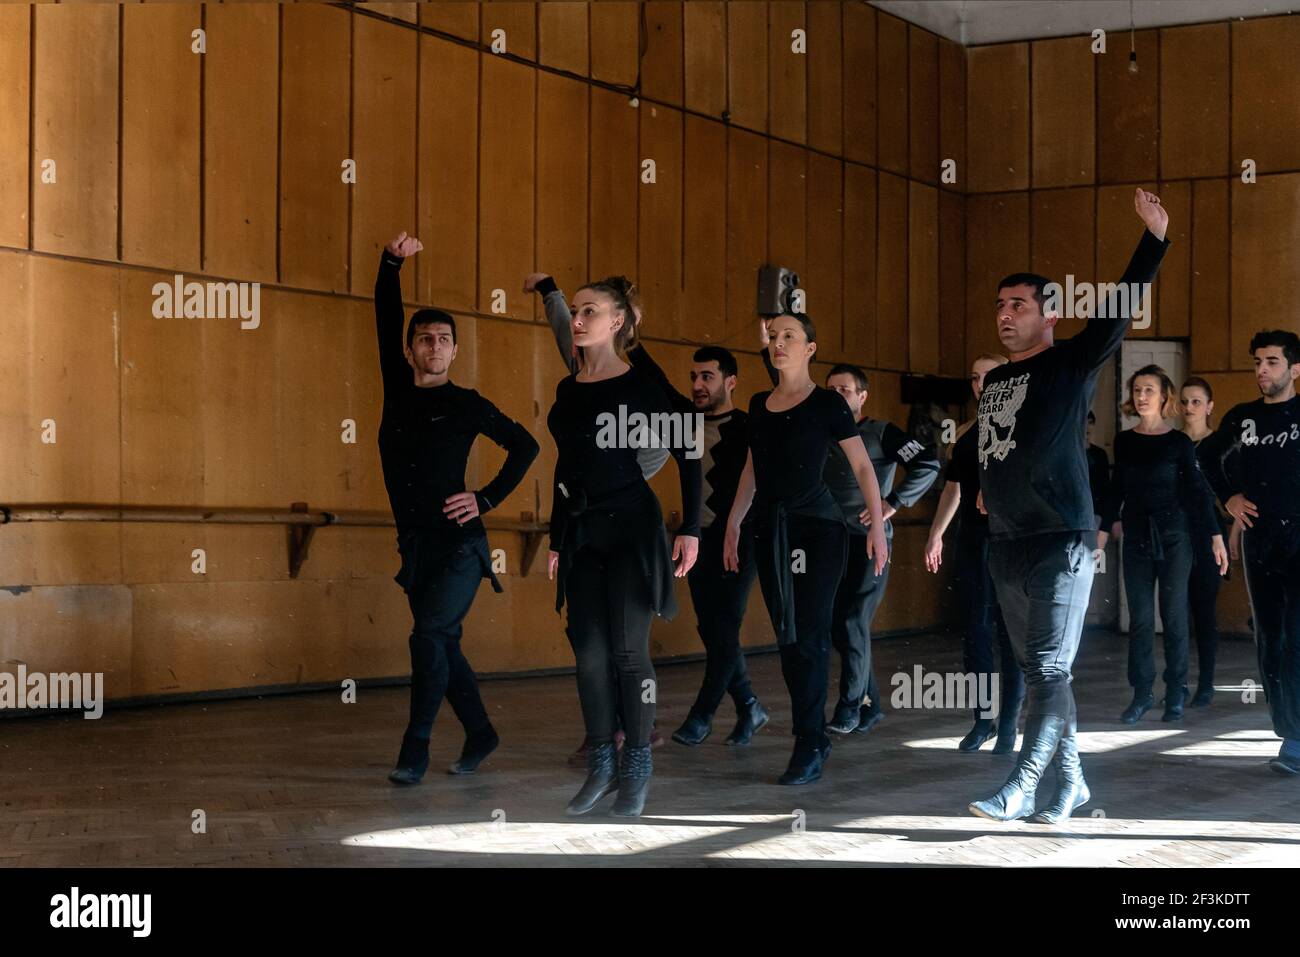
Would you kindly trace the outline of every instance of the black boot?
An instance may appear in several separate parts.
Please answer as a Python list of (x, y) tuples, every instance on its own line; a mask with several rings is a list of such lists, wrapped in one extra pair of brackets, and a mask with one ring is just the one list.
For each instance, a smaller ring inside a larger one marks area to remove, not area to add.
[(1015, 749), (1018, 731), (1016, 718), (1014, 716), (1009, 722), (999, 719), (997, 737), (992, 753), (998, 755), (1012, 753)]
[(851, 733), (857, 728), (860, 721), (860, 705), (853, 705), (846, 709), (837, 707), (832, 721), (826, 725), (826, 732), (838, 734), (846, 734)]
[(499, 744), (499, 738), (494, 729), (490, 725), (485, 731), (475, 734), (468, 734), (459, 759), (448, 768), (448, 774), (458, 775), (474, 773), (483, 760), (495, 750)]
[(680, 744), (688, 746), (696, 746), (702, 743), (711, 733), (711, 718), (700, 718), (693, 714), (689, 714), (683, 725), (672, 734), (672, 740)]
[(800, 785), (812, 783), (820, 778), (825, 761), (832, 749), (829, 740), (819, 747), (811, 738), (796, 738), (796, 744), (786, 772), (779, 778), (778, 783), (782, 785)]
[(1214, 695), (1214, 688), (1212, 678), (1209, 682), (1199, 681), (1196, 692), (1189, 704), (1190, 707), (1197, 708), (1208, 706), (1212, 704)]
[(993, 724), (991, 720), (977, 717), (971, 729), (957, 746), (959, 751), (966, 752), (976, 751), (993, 735)]
[(860, 734), (866, 734), (877, 724), (885, 718), (885, 714), (882, 710), (878, 709), (873, 705), (863, 707), (860, 712), (858, 725), (855, 729), (855, 733)]
[(429, 762), (429, 738), (416, 738), (408, 733), (404, 735), (396, 767), (388, 776), (389, 780), (395, 784), (412, 785), (419, 783), (427, 770)]
[(1039, 781), (1056, 751), (1066, 727), (1065, 719), (1052, 715), (1031, 715), (1027, 720), (1024, 741), (1015, 767), (1009, 779), (997, 793), (988, 799), (971, 803), (968, 810), (974, 815), (1000, 821), (1016, 820), (1033, 814), (1035, 809), (1035, 795)]
[(1128, 724), (1136, 724), (1144, 714), (1154, 706), (1155, 700), (1151, 688), (1135, 689), (1133, 700), (1120, 716), (1121, 723)]
[(751, 697), (738, 711), (737, 723), (731, 733), (725, 740), (726, 745), (748, 745), (754, 734), (769, 722), (770, 716), (755, 696)]
[(605, 797), (617, 788), (618, 778), (616, 764), (616, 749), (613, 743), (588, 747), (587, 758), (588, 776), (582, 787), (566, 808), (566, 813), (574, 816), (588, 813)]
[(1049, 806), (1029, 818), (1033, 822), (1057, 825), (1067, 820), (1075, 809), (1090, 801), (1090, 793), (1082, 772), (1074, 724), (1072, 721), (1066, 732), (1061, 739), (1053, 764), (1056, 774), (1056, 792)]
[(1184, 715), (1184, 706), (1188, 696), (1188, 690), (1186, 686), (1181, 686), (1171, 689), (1167, 689), (1164, 712), (1162, 716), (1162, 722), (1173, 722), (1180, 721)]
[(621, 756), (618, 785), (618, 795), (611, 813), (616, 816), (625, 817), (638, 817), (642, 814), (648, 793), (652, 770), (651, 746), (641, 747), (625, 746)]

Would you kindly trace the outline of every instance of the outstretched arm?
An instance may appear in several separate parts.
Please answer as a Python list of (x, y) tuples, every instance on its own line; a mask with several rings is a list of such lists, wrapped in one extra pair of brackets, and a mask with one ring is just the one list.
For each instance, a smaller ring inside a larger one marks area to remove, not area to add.
[(552, 277), (543, 273), (532, 273), (526, 279), (524, 285), (525, 293), (537, 292), (543, 296), (543, 301), (548, 323), (551, 327), (561, 358), (571, 374), (576, 374), (580, 366), (580, 352), (574, 347), (571, 324), (571, 312), (563, 294), (558, 288)]
[(405, 317), (400, 284), (400, 269), (405, 258), (418, 253), (423, 248), (419, 240), (403, 231), (387, 244), (382, 253), (374, 290), (376, 329), (382, 379), (386, 389), (411, 377), (411, 370), (405, 358), (404, 337)]
[(695, 412), (693, 402), (674, 387), (660, 366), (650, 355), (642, 342), (638, 341), (637, 345), (627, 354), (627, 358), (634, 368), (657, 386), (668, 399), (675, 412), (689, 414)]

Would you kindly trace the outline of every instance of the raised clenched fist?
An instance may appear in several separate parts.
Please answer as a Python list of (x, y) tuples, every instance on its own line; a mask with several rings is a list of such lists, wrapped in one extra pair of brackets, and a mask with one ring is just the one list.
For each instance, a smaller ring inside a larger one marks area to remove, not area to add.
[(420, 252), (423, 248), (422, 244), (417, 238), (409, 236), (404, 230), (396, 236), (385, 248), (393, 255), (403, 259)]

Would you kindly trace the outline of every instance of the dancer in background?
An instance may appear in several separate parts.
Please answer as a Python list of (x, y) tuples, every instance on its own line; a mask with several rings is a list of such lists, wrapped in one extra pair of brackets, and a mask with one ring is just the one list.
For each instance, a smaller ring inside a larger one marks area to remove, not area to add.
[[(481, 701), (474, 673), (461, 650), (462, 625), (482, 578), (488, 578), (497, 592), (503, 591), (492, 572), (482, 515), (501, 503), (517, 486), (540, 449), (530, 434), (475, 391), (452, 384), (448, 375), (457, 352), (455, 318), (437, 309), (418, 310), (406, 325), (398, 273), (405, 258), (423, 249), (418, 240), (402, 232), (383, 250), (375, 287), (376, 326), (383, 390), (379, 446), (385, 484), (397, 528), (402, 567), (396, 579), (406, 592), (415, 623), (409, 640), (412, 668), (410, 712), (395, 770), (388, 776), (396, 784), (416, 784), (427, 770), (432, 727), (445, 695), (467, 734), (461, 757), (449, 769), (452, 774), (472, 773), (500, 742)], [(469, 453), (477, 435), (485, 435), (508, 452), (498, 475), (479, 491), (466, 491), (464, 477)]]
[[(976, 506), (980, 490), (977, 448), (978, 430), (973, 419), (961, 426), (945, 474), (945, 485), (933, 520), (925, 552), (926, 568), (936, 574), (942, 564), (943, 536), (954, 516), (960, 517), (956, 547), (956, 580), (959, 602), (967, 618), (962, 644), (964, 670), (969, 674), (990, 675), (998, 668), (999, 703), (994, 754), (1010, 753), (1015, 748), (1019, 714), (1024, 695), (1024, 678), (1016, 659), (988, 569), (989, 534), (987, 517)], [(994, 733), (994, 722), (976, 708), (972, 728), (958, 744), (959, 751), (977, 751)], [(986, 373), (1009, 361), (1002, 355), (982, 354), (973, 361), (969, 378), (977, 405)]]
[(1105, 500), (1110, 484), (1110, 463), (1105, 450), (1092, 442), (1096, 421), (1095, 413), (1090, 409), (1087, 414), (1087, 421), (1085, 436), (1089, 481), (1096, 521), (1100, 524), (1101, 503)]
[(728, 520), (724, 550), (726, 568), (739, 570), (742, 527), (752, 505), (756, 508), (754, 538), (759, 580), (780, 649), (783, 675), (791, 698), (795, 747), (780, 784), (805, 784), (819, 779), (831, 745), (824, 726), (829, 650), (835, 592), (845, 570), (849, 540), (842, 514), (823, 478), (830, 442), (837, 442), (851, 464), (866, 506), (857, 520), (871, 524), (865, 540), (855, 539), (854, 546), (865, 550), (879, 576), (889, 556), (879, 489), (870, 459), (845, 401), (829, 390), (819, 388), (809, 377), (809, 365), (817, 348), (815, 328), (806, 317), (786, 315), (771, 321), (769, 353), (781, 379), (774, 390), (753, 396), (749, 410), (749, 454)]
[[(557, 446), (548, 575), (557, 579), (557, 612), (567, 603), (569, 634), (576, 656), (578, 689), (588, 741), (588, 777), (567, 808), (568, 814), (586, 814), (617, 787), (616, 816), (638, 816), (644, 807), (652, 771), (650, 737), (655, 711), (655, 676), (648, 651), (652, 615), (671, 618), (676, 612), (673, 578), (687, 575), (699, 551), (700, 464), (680, 441), (635, 426), (625, 435), (609, 423), (634, 423), (636, 418), (671, 413), (671, 406), (660, 390), (630, 367), (625, 358), (635, 336), (630, 282), (619, 277), (581, 287), (574, 296), (572, 326), (574, 342), (585, 353), (581, 370), (560, 382), (547, 422)], [(636, 456), (637, 447), (654, 442), (668, 445), (679, 466), (684, 519), (670, 550), (660, 505), (646, 482)], [(617, 762), (615, 735), (621, 722), (627, 741)]]
[(1153, 706), (1155, 613), (1154, 593), (1158, 587), (1160, 616), (1163, 624), (1165, 706), (1162, 722), (1181, 721), (1187, 696), (1188, 610), (1188, 583), (1195, 551), (1209, 544), (1219, 573), (1227, 573), (1228, 555), (1213, 508), (1213, 495), (1197, 464), (1195, 447), (1187, 435), (1164, 424), (1176, 411), (1175, 385), (1160, 366), (1149, 365), (1137, 370), (1128, 380), (1123, 414), (1141, 418), (1135, 428), (1121, 432), (1115, 439), (1115, 471), (1103, 510), (1097, 548), (1104, 549), (1110, 529), (1118, 523), (1123, 529), (1123, 573), (1130, 618), (1128, 677), (1134, 697), (1119, 719), (1126, 724), (1134, 724)]
[[(1079, 334), (1056, 345), (1053, 333), (1059, 317), (1054, 311), (1044, 312), (1048, 280), (1034, 273), (1008, 275), (999, 285), (995, 312), (999, 336), (1012, 361), (987, 372), (978, 410), (981, 499), (990, 521), (990, 569), (1006, 624), (1027, 681), (1027, 711), (1024, 741), (1014, 769), (1001, 790), (968, 806), (973, 814), (997, 820), (1013, 820), (1035, 814), (1035, 793), (1048, 764), (1056, 758), (1057, 792), (1050, 805), (1034, 819), (1056, 824), (1090, 799), (1078, 754), (1071, 667), (1079, 645), (1093, 577), (1096, 530), (1084, 448), (1085, 423), (1102, 365), (1120, 348), (1137, 304), (1130, 296), (1125, 306), (1116, 292), (1098, 304), (1098, 311)], [(1135, 191), (1134, 208), (1146, 227), (1121, 282), (1143, 289), (1153, 281), (1168, 244), (1165, 239), (1168, 217), (1157, 196), (1139, 188)]]
[[(1216, 659), (1219, 634), (1217, 619), (1217, 600), (1221, 581), (1230, 579), (1230, 574), (1221, 575), (1212, 550), (1204, 540), (1199, 540), (1193, 551), (1193, 561), (1188, 590), (1192, 630), (1196, 640), (1198, 660), (1198, 676), (1196, 690), (1189, 703), (1190, 708), (1208, 706), (1213, 702)], [(1183, 421), (1183, 431), (1196, 447), (1213, 432), (1211, 421), (1214, 405), (1212, 387), (1202, 377), (1189, 377), (1180, 390), (1179, 410)], [(1225, 539), (1230, 537), (1229, 522), (1215, 499), (1217, 526)]]
[(1300, 775), (1300, 399), (1296, 394), (1296, 381), (1300, 374), (1300, 337), (1287, 329), (1258, 332), (1250, 342), (1261, 399), (1235, 406), (1224, 418), (1218, 430), (1203, 440), (1197, 450), (1203, 470), (1227, 512), (1244, 527), (1240, 546), (1256, 638), (1259, 667), (1275, 733), (1283, 739), (1279, 753), (1269, 764), (1278, 774)]

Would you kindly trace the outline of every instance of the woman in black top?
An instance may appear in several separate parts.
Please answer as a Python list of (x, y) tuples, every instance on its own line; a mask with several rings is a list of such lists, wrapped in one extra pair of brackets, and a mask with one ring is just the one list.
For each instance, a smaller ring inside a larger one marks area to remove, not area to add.
[[(1009, 753), (1015, 748), (1019, 713), (1024, 695), (1024, 678), (1014, 653), (989, 572), (988, 559), (988, 519), (976, 506), (980, 488), (977, 451), (978, 430), (973, 420), (960, 428), (945, 474), (946, 481), (927, 541), (925, 556), (927, 570), (936, 574), (942, 563), (943, 535), (954, 516), (960, 517), (956, 549), (956, 582), (960, 603), (967, 616), (962, 645), (965, 672), (980, 675), (993, 674), (996, 661), (1000, 659), (995, 754)], [(994, 722), (976, 708), (972, 728), (957, 746), (960, 751), (977, 751), (994, 733)], [(970, 379), (976, 404), (981, 393), (985, 373), (1009, 361), (1002, 355), (982, 354), (972, 364)]]
[(740, 528), (752, 504), (757, 506), (753, 531), (760, 584), (780, 648), (782, 670), (791, 698), (796, 742), (790, 764), (779, 783), (802, 784), (818, 780), (831, 745), (824, 729), (833, 600), (847, 560), (848, 536), (841, 513), (822, 477), (831, 440), (838, 442), (851, 463), (867, 505), (859, 519), (871, 527), (865, 544), (878, 576), (889, 558), (879, 489), (873, 468), (848, 405), (837, 393), (818, 387), (809, 377), (809, 364), (816, 349), (815, 329), (806, 317), (784, 316), (773, 319), (768, 352), (781, 377), (776, 389), (753, 396), (749, 410), (749, 453), (729, 517), (724, 545), (724, 566), (738, 571)]
[[(1209, 542), (1202, 541), (1202, 547), (1193, 549), (1193, 563), (1189, 583), (1189, 599), (1191, 620), (1198, 651), (1198, 678), (1196, 691), (1190, 702), (1191, 707), (1209, 706), (1213, 701), (1215, 664), (1219, 632), (1217, 624), (1217, 600), (1221, 581), (1229, 576), (1221, 576)], [(1180, 389), (1179, 410), (1183, 420), (1183, 431), (1197, 448), (1214, 431), (1210, 423), (1214, 407), (1213, 390), (1205, 379), (1191, 376)], [(1217, 524), (1221, 534), (1227, 536), (1230, 523), (1215, 501)]]
[(1135, 372), (1128, 382), (1129, 399), (1123, 405), (1124, 414), (1141, 416), (1137, 426), (1118, 435), (1115, 441), (1115, 470), (1102, 513), (1102, 529), (1098, 536), (1098, 549), (1104, 549), (1110, 527), (1118, 533), (1117, 520), (1122, 518), (1124, 582), (1130, 615), (1128, 675), (1135, 697), (1119, 718), (1125, 724), (1135, 724), (1155, 703), (1152, 689), (1155, 677), (1153, 644), (1155, 619), (1153, 591), (1159, 584), (1159, 603), (1164, 632), (1166, 698), (1163, 722), (1181, 720), (1187, 695), (1188, 587), (1194, 552), (1207, 540), (1220, 574), (1227, 573), (1228, 557), (1213, 508), (1213, 495), (1198, 465), (1192, 440), (1163, 423), (1175, 410), (1175, 388), (1162, 368), (1150, 364)]
[[(676, 612), (672, 577), (683, 577), (695, 561), (698, 547), (701, 476), (699, 458), (686, 457), (685, 428), (674, 437), (665, 434), (672, 419), (671, 403), (653, 383), (630, 367), (624, 357), (635, 336), (628, 280), (618, 277), (586, 285), (575, 293), (572, 316), (574, 343), (585, 352), (582, 369), (560, 383), (547, 422), (557, 446), (548, 575), (557, 579), (557, 611), (568, 603), (568, 632), (575, 651), (579, 694), (588, 740), (588, 778), (567, 809), (570, 814), (585, 814), (617, 786), (616, 816), (638, 816), (644, 807), (651, 771), (650, 736), (654, 718), (655, 680), (648, 649), (652, 615), (671, 618)], [(684, 519), (670, 553), (661, 510), (638, 465), (637, 448), (664, 442), (679, 465)], [(617, 775), (615, 736), (621, 718), (626, 738)]]

